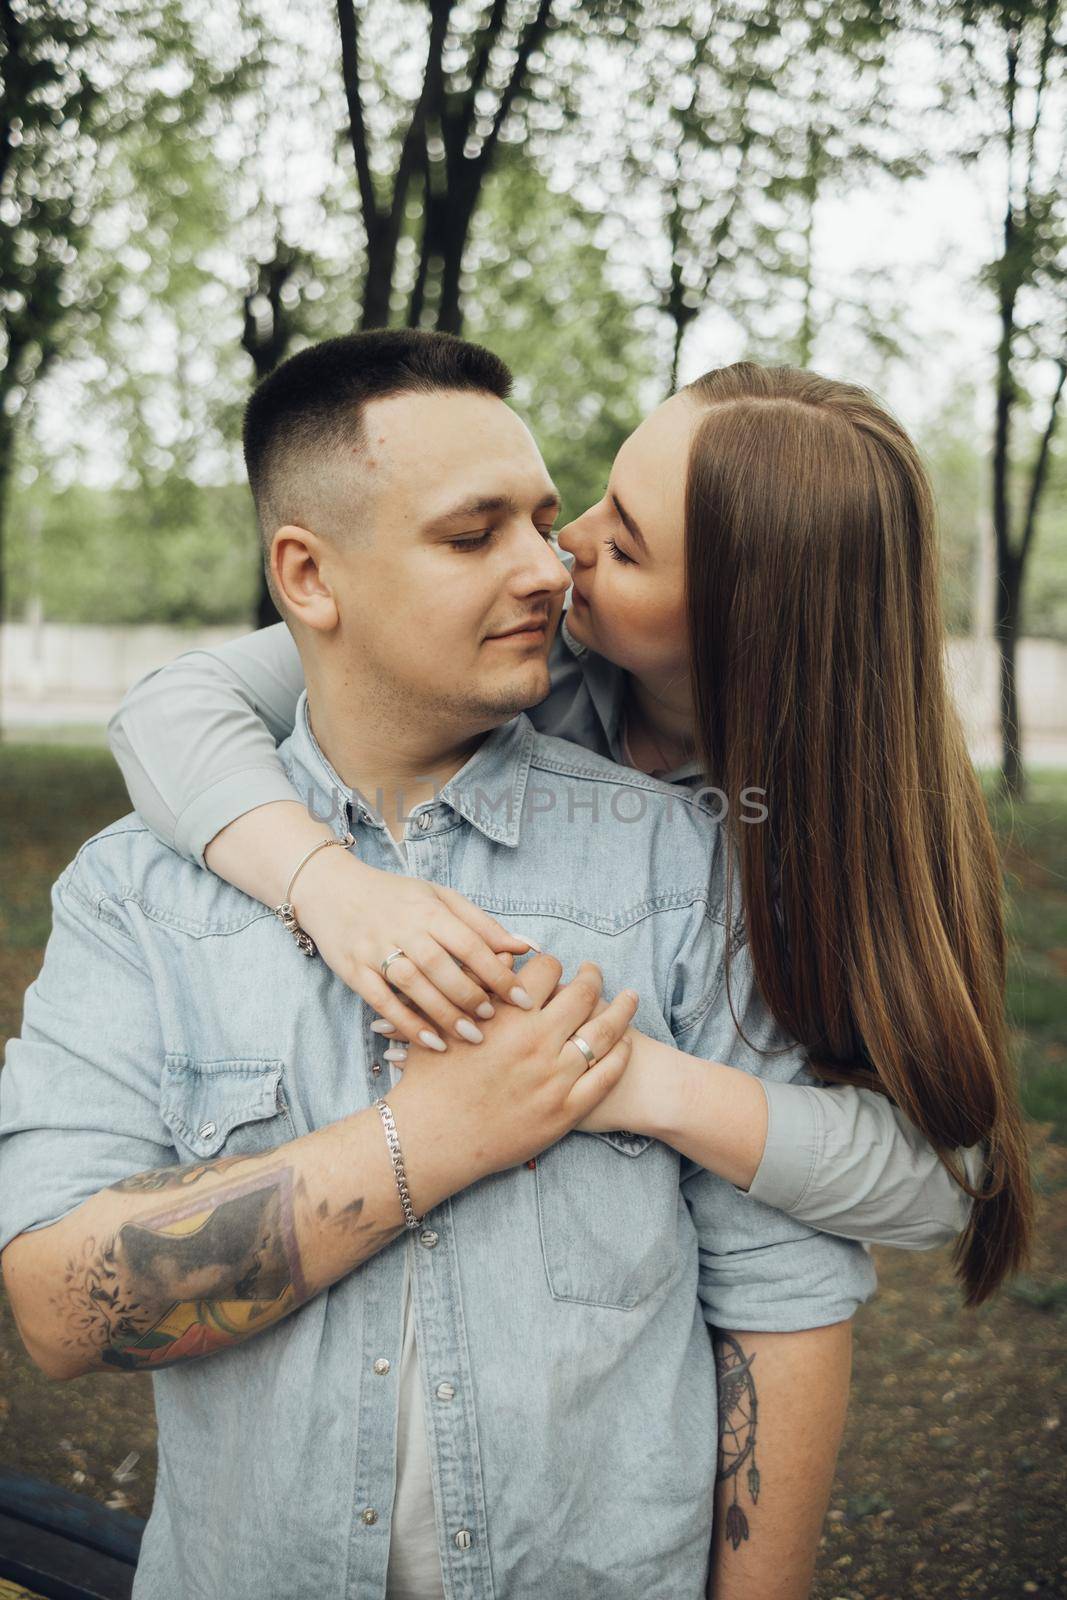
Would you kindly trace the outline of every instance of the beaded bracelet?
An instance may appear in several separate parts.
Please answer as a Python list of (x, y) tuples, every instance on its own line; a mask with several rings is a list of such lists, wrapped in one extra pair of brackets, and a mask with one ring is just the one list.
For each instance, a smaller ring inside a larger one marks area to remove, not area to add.
[(331, 836), (323, 839), (305, 853), (292, 872), (283, 902), (273, 908), (275, 914), (294, 938), (298, 947), (304, 955), (310, 958), (317, 954), (317, 949), (309, 934), (300, 926), (290, 899), (294, 882), (299, 872), (315, 853), (324, 848), (334, 845), (349, 847), (355, 844), (354, 836), (347, 831), (341, 838)]

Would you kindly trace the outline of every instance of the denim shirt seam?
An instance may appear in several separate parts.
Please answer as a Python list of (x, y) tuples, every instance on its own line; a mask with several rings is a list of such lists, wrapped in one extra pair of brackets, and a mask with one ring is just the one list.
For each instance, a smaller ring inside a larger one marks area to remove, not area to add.
[(94, 913), (118, 928), (134, 942), (135, 938), (131, 931), (113, 918), (105, 915), (102, 908), (106, 902), (120, 908), (132, 903), (136, 905), (149, 920), (193, 939), (227, 936), (243, 932), (258, 922), (275, 916), (273, 910), (266, 907), (249, 914), (241, 921), (200, 921), (182, 916), (146, 900), (142, 893), (132, 886), (125, 885), (114, 891), (102, 891), (94, 904), (85, 902)]
[(695, 888), (681, 897), (670, 896), (670, 903), (659, 903), (668, 896), (658, 897), (638, 903), (626, 920), (598, 918), (593, 912), (586, 912), (572, 902), (567, 904), (549, 901), (517, 901), (489, 894), (471, 896), (473, 902), (493, 916), (527, 915), (552, 919), (590, 929), (612, 938), (628, 934), (648, 918), (688, 910), (695, 904), (704, 903), (706, 919), (713, 922), (720, 921), (711, 910), (701, 888)]
[(614, 770), (606, 773), (602, 767), (588, 767), (576, 761), (559, 758), (555, 760), (541, 752), (530, 761), (530, 771), (539, 770), (556, 776), (571, 777), (589, 782), (618, 784), (660, 795), (665, 799), (676, 800), (695, 811), (704, 810), (704, 803), (696, 799), (695, 794), (683, 785), (671, 784), (633, 768), (624, 767), (619, 763), (613, 763)]
[[(91, 895), (75, 881), (74, 870), (78, 863), (77, 857), (56, 882), (55, 891), (61, 900), (68, 897), (78, 902), (84, 912), (95, 920), (105, 923), (134, 946), (137, 942), (132, 930), (123, 921), (118, 911), (121, 901), (107, 889), (101, 889)], [(104, 908), (115, 907), (110, 912)]]

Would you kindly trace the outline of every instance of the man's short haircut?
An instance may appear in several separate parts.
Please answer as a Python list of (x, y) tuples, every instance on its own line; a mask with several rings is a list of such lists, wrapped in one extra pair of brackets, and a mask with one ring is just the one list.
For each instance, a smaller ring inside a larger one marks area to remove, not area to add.
[(338, 449), (348, 452), (365, 442), (363, 409), (369, 401), (405, 394), (460, 390), (508, 398), (513, 378), (507, 366), (486, 348), (448, 334), (427, 330), (390, 329), (349, 334), (324, 341), (293, 354), (257, 385), (244, 411), (243, 439), (245, 463), (266, 551), (278, 527), (298, 519), (308, 484), (316, 480), (325, 458)]

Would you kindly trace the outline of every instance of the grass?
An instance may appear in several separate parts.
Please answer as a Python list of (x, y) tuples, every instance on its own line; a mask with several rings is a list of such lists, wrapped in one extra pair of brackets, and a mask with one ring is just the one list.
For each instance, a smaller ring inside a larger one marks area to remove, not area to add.
[(1036, 1121), (1051, 1124), (1056, 1138), (1067, 1141), (1067, 772), (1038, 771), (1031, 775), (1026, 802), (1011, 804), (992, 797), (990, 810), (1004, 850), (1009, 942), (1008, 1010), (1019, 1064), (1022, 1099), (1028, 1115)]

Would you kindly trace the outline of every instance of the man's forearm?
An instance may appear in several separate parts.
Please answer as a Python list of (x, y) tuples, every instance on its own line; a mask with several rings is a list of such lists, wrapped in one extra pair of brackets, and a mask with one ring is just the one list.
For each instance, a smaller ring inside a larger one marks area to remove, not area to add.
[(805, 1600), (810, 1591), (817, 1549), (846, 1415), (851, 1367), (851, 1321), (794, 1333), (714, 1332), (718, 1372), (720, 1451), (708, 1594), (710, 1600)]
[[(168, 1167), (134, 1175), (96, 1194), (58, 1223), (13, 1241), (4, 1254), (5, 1277), (11, 1272), (12, 1301), (27, 1348), (48, 1375), (61, 1380), (92, 1372), (148, 1371), (218, 1353), (267, 1329), (370, 1258), (403, 1231), (403, 1215), (379, 1112), (373, 1107), (264, 1153)], [(447, 1152), (421, 1121), (418, 1097), (399, 1084), (389, 1095), (405, 1145), (412, 1201), (418, 1212), (430, 1208), (481, 1175)]]

